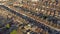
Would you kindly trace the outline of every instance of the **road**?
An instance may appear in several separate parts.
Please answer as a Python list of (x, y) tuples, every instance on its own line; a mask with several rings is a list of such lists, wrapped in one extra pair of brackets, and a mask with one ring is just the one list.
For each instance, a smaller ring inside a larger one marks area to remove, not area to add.
[[(20, 14), (25, 15), (37, 21), (42, 23), (47, 26), (58, 30), (60, 31), (60, 29), (58, 29), (46, 24), (47, 23), (36, 16), (34, 16), (30, 14), (26, 13), (22, 11), (17, 10), (14, 8), (12, 9), (16, 10), (18, 13), (22, 13)], [(12, 8), (12, 7), (11, 6), (11, 8)]]
[[(26, 14), (21, 12), (21, 13), (18, 13), (15, 11), (13, 9), (12, 11), (10, 9), (8, 11), (10, 11), (12, 13), (20, 17), (22, 17), (23, 19), (25, 19), (31, 23), (35, 23), (35, 25), (37, 25), (37, 26), (42, 28), (42, 27), (45, 27), (43, 29), (47, 28), (48, 32), (50, 28), (55, 30), (60, 31), (60, 29), (57, 29), (57, 28), (52, 27), (38, 20), (35, 19), (36, 19), (27, 15), (25, 16), (23, 14)], [(26, 16), (28, 16), (27, 18)], [(49, 27), (47, 28), (47, 26)], [(51, 32), (52, 30), (50, 30)], [(44, 24), (42, 25), (42, 24)], [(30, 17), (30, 18), (29, 17)], [(32, 18), (32, 19), (31, 19)], [(38, 21), (38, 22), (37, 22)]]
[[(21, 17), (19, 17), (11, 13), (3, 8), (1, 9), (3, 12), (0, 11), (0, 13), (5, 14), (3, 16), (6, 16), (7, 17), (8, 16), (9, 17), (9, 16), (14, 18), (14, 21), (17, 21), (19, 24), (18, 24), (18, 27), (21, 23), (31, 23), (23, 19)], [(20, 31), (17, 31), (20, 32)], [(0, 7), (1, 8), (1, 7)], [(10, 15), (9, 15), (10, 14)], [(18, 29), (19, 30), (19, 29)], [(19, 33), (18, 34), (19, 34)]]

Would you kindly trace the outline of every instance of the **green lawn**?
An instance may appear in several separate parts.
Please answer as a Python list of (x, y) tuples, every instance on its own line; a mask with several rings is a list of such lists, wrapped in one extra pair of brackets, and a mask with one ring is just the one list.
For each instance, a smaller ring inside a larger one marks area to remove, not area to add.
[(17, 32), (18, 31), (14, 30), (9, 34), (17, 34)]

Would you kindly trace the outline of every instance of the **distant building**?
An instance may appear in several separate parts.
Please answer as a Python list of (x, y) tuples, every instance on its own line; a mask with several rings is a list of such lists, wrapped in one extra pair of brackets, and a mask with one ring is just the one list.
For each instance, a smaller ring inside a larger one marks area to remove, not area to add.
[(8, 0), (0, 0), (0, 1), (4, 2), (2, 1), (10, 1)]
[(32, 2), (36, 2), (40, 0), (31, 0)]

